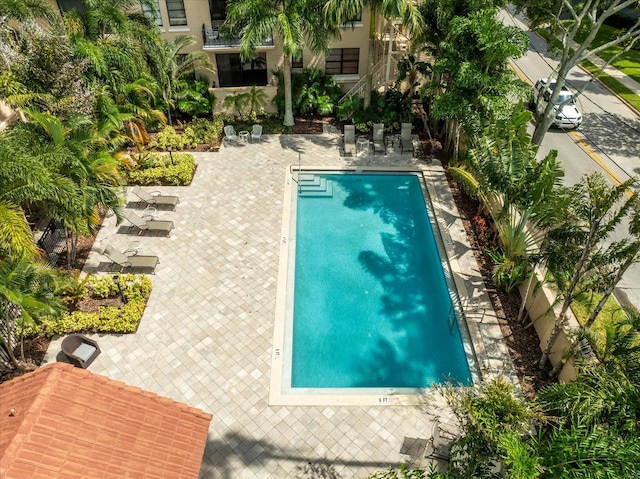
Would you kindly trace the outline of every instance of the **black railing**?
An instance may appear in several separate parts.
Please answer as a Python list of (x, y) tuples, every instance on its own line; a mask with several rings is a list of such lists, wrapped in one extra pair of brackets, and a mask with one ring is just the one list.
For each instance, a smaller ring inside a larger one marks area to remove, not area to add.
[[(220, 28), (224, 21), (212, 21), (212, 28), (207, 28), (203, 23), (202, 32), (203, 44), (205, 48), (240, 48), (240, 37), (225, 37), (224, 39), (220, 33)], [(273, 36), (262, 41), (258, 46), (274, 46)]]
[(55, 264), (60, 254), (64, 249), (66, 245), (66, 234), (63, 225), (53, 219), (51, 219), (37, 243), (46, 253), (51, 263)]

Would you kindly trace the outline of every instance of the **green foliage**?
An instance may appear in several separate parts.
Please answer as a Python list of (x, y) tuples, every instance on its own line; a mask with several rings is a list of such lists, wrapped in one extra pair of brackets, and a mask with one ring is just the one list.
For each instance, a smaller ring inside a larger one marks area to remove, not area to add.
[(363, 104), (354, 99), (349, 101), (349, 103), (341, 113), (345, 114), (359, 107), (359, 109), (354, 111), (351, 118), (354, 124), (359, 131), (369, 131), (371, 126), (375, 123), (384, 123), (386, 131), (399, 131), (401, 122), (413, 122), (412, 104), (410, 91), (403, 93), (390, 87), (385, 94), (381, 94), (376, 91), (372, 92), (370, 106), (366, 109), (361, 109)]
[(348, 119), (355, 113), (360, 110), (364, 110), (364, 100), (360, 96), (352, 94), (346, 97), (343, 102), (338, 105), (336, 109), (336, 115), (339, 119), (343, 121)]
[(213, 142), (221, 137), (224, 125), (223, 119), (219, 116), (215, 116), (213, 120), (210, 120), (202, 118), (197, 118), (192, 121), (189, 126), (197, 143), (202, 144), (212, 144)]
[(448, 477), (444, 474), (437, 472), (433, 467), (428, 471), (424, 469), (411, 469), (405, 464), (401, 464), (398, 468), (389, 467), (388, 469), (376, 472), (366, 477), (365, 479), (438, 479)]
[[(311, 114), (326, 115), (333, 113), (342, 94), (340, 86), (334, 82), (330, 76), (325, 76), (320, 69), (306, 68), (299, 72), (292, 72), (292, 89), (293, 109), (294, 115), (307, 115)], [(279, 88), (278, 92), (272, 101), (278, 108), (278, 112), (284, 112), (284, 89)], [(284, 80), (283, 71), (280, 70), (271, 72), (277, 77), (279, 86), (283, 84)]]
[(207, 115), (211, 115), (216, 102), (216, 95), (209, 89), (208, 80), (201, 78), (197, 80), (189, 82), (182, 82), (180, 90), (175, 93), (177, 107), (179, 111), (189, 116)]
[(149, 148), (157, 148), (163, 150), (167, 150), (168, 147), (178, 150), (190, 148), (195, 148), (198, 144), (192, 130), (187, 130), (186, 126), (183, 133), (179, 133), (171, 126), (167, 125), (158, 135), (157, 139), (149, 143)]
[[(97, 333), (134, 333), (143, 314), (152, 288), (152, 282), (146, 276), (129, 274), (120, 276), (123, 293), (129, 302), (119, 307), (111, 306), (102, 308), (97, 312), (88, 312), (76, 311), (68, 313), (58, 320), (48, 318), (43, 321), (41, 327), (29, 330), (31, 335), (42, 334), (49, 336), (65, 334), (74, 332)], [(119, 293), (112, 276), (91, 276), (85, 286), (90, 297), (99, 298), (117, 297)]]
[[(455, 477), (487, 477), (495, 462), (499, 462), (506, 457), (516, 458), (525, 456), (529, 458), (524, 463), (533, 462), (535, 468), (535, 455), (528, 445), (524, 445), (533, 425), (544, 418), (534, 404), (528, 403), (524, 398), (517, 396), (513, 386), (503, 377), (464, 388), (456, 388), (449, 386), (440, 389), (458, 420), (464, 432), (463, 436), (453, 441), (451, 448), (452, 461), (448, 470)], [(532, 466), (526, 466), (529, 471)]]
[(127, 180), (127, 184), (134, 185), (171, 185), (182, 186), (190, 184), (194, 174), (196, 165), (193, 155), (185, 153), (161, 154), (153, 153), (149, 155), (148, 160), (144, 167), (132, 170), (124, 170), (123, 173)]
[(494, 264), (492, 271), (492, 280), (496, 285), (501, 286), (509, 293), (513, 291), (530, 276), (531, 268), (527, 262), (521, 259), (511, 258), (500, 248), (495, 250), (488, 250), (487, 253)]

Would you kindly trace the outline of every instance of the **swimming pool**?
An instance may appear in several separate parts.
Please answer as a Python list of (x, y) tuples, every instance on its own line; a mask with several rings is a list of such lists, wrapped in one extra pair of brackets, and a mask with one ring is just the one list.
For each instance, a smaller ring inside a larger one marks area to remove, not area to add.
[(297, 200), (295, 262), (292, 328), (291, 388), (422, 388), (448, 380), (465, 383), (471, 379), (450, 293), (448, 289), (418, 176), (403, 174), (320, 174), (301, 174)]
[(282, 352), (284, 366), (282, 387), (294, 393), (340, 394), (377, 394), (381, 391), (407, 392), (447, 379), (462, 382), (470, 381), (468, 361), (469, 352), (464, 350), (452, 300), (455, 296), (447, 284), (432, 227), (433, 219), (428, 216), (419, 176), (412, 174), (363, 174), (307, 173), (299, 176), (296, 193), (293, 197), (288, 251), (287, 300), (284, 347), (274, 351), (278, 358)]

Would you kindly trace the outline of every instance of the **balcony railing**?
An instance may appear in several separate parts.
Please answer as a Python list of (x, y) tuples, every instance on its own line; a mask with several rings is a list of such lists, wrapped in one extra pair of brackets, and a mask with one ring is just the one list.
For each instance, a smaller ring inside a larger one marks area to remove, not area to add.
[[(224, 21), (212, 21), (212, 28), (207, 28), (203, 23), (202, 30), (203, 44), (204, 48), (240, 48), (240, 38), (228, 37), (223, 38), (220, 32), (220, 28), (223, 22)], [(273, 36), (263, 40), (258, 46), (274, 46)]]

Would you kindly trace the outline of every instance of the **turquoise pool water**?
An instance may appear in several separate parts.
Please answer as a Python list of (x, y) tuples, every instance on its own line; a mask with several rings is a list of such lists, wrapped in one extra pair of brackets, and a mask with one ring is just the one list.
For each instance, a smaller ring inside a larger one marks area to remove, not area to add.
[(410, 174), (319, 174), (314, 177), (314, 186), (297, 197), (295, 264), (295, 281), (293, 306), (291, 388), (422, 388), (447, 380), (470, 382), (471, 376), (457, 322), (452, 316), (452, 302), (418, 177)]

